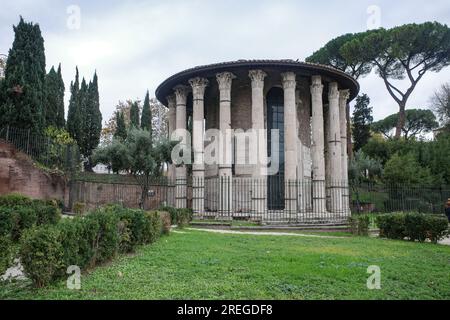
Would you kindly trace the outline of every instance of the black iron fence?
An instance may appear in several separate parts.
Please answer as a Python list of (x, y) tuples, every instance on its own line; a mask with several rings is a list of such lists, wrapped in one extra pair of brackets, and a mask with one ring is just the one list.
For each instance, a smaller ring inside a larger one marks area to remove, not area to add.
[(351, 204), (352, 212), (362, 212), (385, 213), (399, 211), (413, 211), (425, 213), (443, 213), (445, 203), (450, 197), (450, 186), (413, 185), (398, 184), (390, 183), (363, 183), (356, 185), (351, 185)]
[[(331, 223), (344, 223), (351, 213), (380, 213), (400, 211), (416, 211), (426, 213), (442, 213), (445, 200), (450, 198), (450, 187), (371, 184), (349, 185), (345, 182), (305, 181), (284, 181), (282, 177), (269, 177), (260, 179), (233, 177), (212, 177), (203, 179), (195, 178), (173, 180), (165, 178), (153, 179), (144, 204), (145, 208), (151, 210), (165, 205), (192, 208), (197, 218), (232, 220), (250, 220), (276, 224)], [(83, 203), (88, 209), (111, 203), (115, 203), (138, 209), (142, 190), (138, 183), (134, 184), (109, 183), (77, 180), (72, 180), (70, 190), (70, 204)]]
[(0, 139), (12, 145), (17, 149), (28, 155), (36, 162), (45, 167), (52, 169), (56, 169), (64, 171), (72, 171), (79, 167), (80, 163), (80, 155), (78, 147), (76, 144), (66, 144), (60, 143), (43, 134), (36, 134), (30, 129), (15, 128), (8, 126), (0, 128)]

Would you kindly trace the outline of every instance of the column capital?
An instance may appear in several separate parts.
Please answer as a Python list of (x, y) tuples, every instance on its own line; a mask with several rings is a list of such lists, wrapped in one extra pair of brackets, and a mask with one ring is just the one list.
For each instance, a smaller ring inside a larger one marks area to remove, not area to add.
[(219, 85), (219, 89), (220, 91), (227, 90), (231, 90), (232, 80), (236, 78), (236, 76), (230, 72), (224, 72), (222, 73), (218, 73), (216, 76), (217, 81)]
[(336, 82), (331, 82), (329, 85), (329, 99), (338, 99), (339, 97), (338, 83)]
[(264, 80), (267, 75), (264, 71), (260, 70), (250, 70), (249, 72), (249, 76), (251, 80), (252, 86), (252, 88), (263, 88), (264, 86)]
[(312, 80), (311, 91), (312, 95), (321, 95), (323, 91), (323, 86), (321, 78), (321, 76), (312, 76)]
[(284, 72), (286, 73), (281, 73), (281, 77), (283, 86), (283, 89), (295, 89), (296, 85), (296, 74), (293, 72)]
[(193, 94), (193, 98), (196, 99), (203, 99), (206, 87), (209, 85), (209, 81), (205, 78), (198, 77), (191, 79), (188, 81), (192, 88)]
[(189, 92), (189, 86), (179, 85), (175, 87), (174, 86), (174, 90), (176, 98), (176, 104), (179, 105), (186, 105), (187, 96)]
[(350, 90), (346, 89), (344, 90), (340, 90), (339, 93), (339, 98), (341, 102), (346, 104), (348, 99), (350, 98)]
[(174, 94), (171, 94), (166, 97), (168, 103), (168, 107), (169, 109), (171, 108), (175, 108), (176, 104), (176, 98)]

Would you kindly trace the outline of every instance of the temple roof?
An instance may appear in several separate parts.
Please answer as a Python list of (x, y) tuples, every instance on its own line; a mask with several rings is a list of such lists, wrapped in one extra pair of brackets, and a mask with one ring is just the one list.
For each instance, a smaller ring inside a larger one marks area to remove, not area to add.
[(332, 67), (324, 65), (312, 63), (296, 61), (290, 59), (272, 60), (245, 60), (241, 59), (236, 61), (218, 63), (194, 67), (180, 72), (170, 77), (160, 84), (156, 91), (156, 96), (159, 101), (167, 105), (166, 97), (174, 92), (172, 90), (176, 85), (183, 84), (188, 85), (188, 80), (197, 77), (213, 78), (218, 73), (226, 71), (232, 72), (237, 70), (248, 69), (275, 69), (281, 72), (291, 71), (304, 76), (320, 75), (324, 77), (338, 82), (341, 88), (350, 90), (350, 100), (355, 98), (359, 91), (359, 84), (354, 78), (342, 71)]

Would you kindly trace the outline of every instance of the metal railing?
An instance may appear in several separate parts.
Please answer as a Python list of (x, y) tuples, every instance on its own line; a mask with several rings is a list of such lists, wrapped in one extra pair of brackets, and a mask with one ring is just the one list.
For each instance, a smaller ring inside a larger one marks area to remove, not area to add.
[[(192, 178), (171, 180), (167, 178), (152, 179), (145, 205), (145, 209), (152, 210), (165, 205), (192, 208), (196, 217), (223, 220), (250, 220), (276, 224), (298, 224), (311, 223), (318, 224), (346, 222), (351, 213), (382, 213), (400, 211), (416, 211), (426, 213), (442, 213), (445, 200), (450, 197), (450, 187), (372, 184), (348, 185), (343, 181), (332, 182), (304, 180), (285, 181), (282, 177), (274, 176), (260, 179), (236, 177), (226, 177)], [(110, 183), (76, 180), (71, 182), (70, 203), (80, 202), (85, 204), (90, 208), (112, 203), (118, 203), (127, 207), (138, 208), (141, 194), (141, 186), (137, 184)]]
[(58, 143), (49, 137), (42, 134), (36, 134), (30, 129), (24, 129), (7, 126), (0, 128), (0, 140), (4, 141), (12, 145), (18, 150), (31, 157), (32, 160), (49, 169), (56, 169), (64, 171), (74, 171), (80, 164), (80, 154), (77, 145), (73, 144), (71, 145)]

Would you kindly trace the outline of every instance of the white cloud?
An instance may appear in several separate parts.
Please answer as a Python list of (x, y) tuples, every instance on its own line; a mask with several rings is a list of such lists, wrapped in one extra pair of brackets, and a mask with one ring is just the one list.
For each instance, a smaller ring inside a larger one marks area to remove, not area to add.
[[(61, 61), (68, 99), (69, 86), (78, 64), (82, 76), (90, 78), (96, 69), (99, 75), (99, 85), (102, 111), (105, 121), (110, 117), (118, 100), (143, 97), (147, 88), (152, 92), (167, 77), (182, 70), (197, 65), (237, 59), (268, 58), (282, 58), (303, 59), (332, 38), (344, 33), (364, 31), (367, 24), (367, 7), (375, 3), (381, 7), (382, 26), (388, 27), (405, 23), (435, 20), (445, 23), (450, 22), (450, 8), (448, 1), (440, 0), (424, 4), (420, 1), (410, 1), (406, 4), (387, 1), (336, 1), (328, 3), (303, 1), (236, 1), (181, 0), (161, 1), (111, 1), (105, 2), (44, 0), (39, 2), (22, 0), (14, 2), (9, 1), (0, 13), (0, 52), (6, 52), (13, 39), (11, 25), (17, 23), (19, 14), (23, 14), (25, 19), (39, 22), (44, 34), (48, 67)], [(396, 111), (396, 105), (385, 89), (382, 81), (375, 74), (361, 80), (361, 90), (371, 97), (376, 120)], [(409, 107), (424, 107), (435, 88), (450, 79), (450, 67), (438, 74), (428, 74), (419, 84), (409, 103)], [(66, 25), (67, 16), (66, 7), (77, 2), (81, 9), (81, 30), (69, 30)]]

